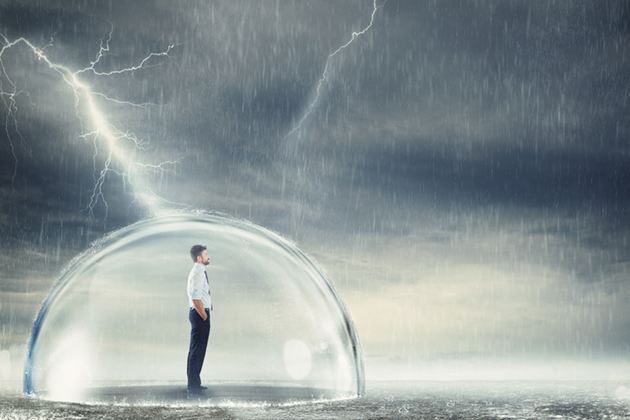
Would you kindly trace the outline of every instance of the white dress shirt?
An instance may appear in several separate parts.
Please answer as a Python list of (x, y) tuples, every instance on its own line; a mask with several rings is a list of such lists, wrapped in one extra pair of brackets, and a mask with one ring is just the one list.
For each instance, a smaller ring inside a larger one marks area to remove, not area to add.
[(205, 267), (201, 264), (195, 263), (188, 277), (188, 281), (187, 288), (190, 307), (194, 308), (193, 300), (201, 300), (205, 309), (212, 309), (212, 304), (209, 289), (209, 283), (205, 271)]

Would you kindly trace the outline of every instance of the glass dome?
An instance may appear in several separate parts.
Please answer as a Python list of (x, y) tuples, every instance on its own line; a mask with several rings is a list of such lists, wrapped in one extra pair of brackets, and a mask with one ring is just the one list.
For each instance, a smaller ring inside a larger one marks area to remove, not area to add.
[(243, 389), (255, 386), (262, 399), (265, 394), (288, 399), (304, 396), (326, 398), (361, 396), (364, 391), (363, 361), (359, 341), (350, 316), (335, 289), (313, 262), (293, 244), (264, 228), (245, 222), (218, 215), (198, 214), (179, 214), (139, 222), (105, 237), (73, 262), (52, 290), (41, 308), (32, 330), (25, 369), (24, 390), (26, 395), (69, 401), (87, 401), (105, 398), (105, 389), (172, 387), (185, 390), (187, 357), (190, 329), (186, 288), (187, 276), (193, 264), (188, 252), (193, 244), (206, 245), (210, 263), (207, 269), (213, 301), (210, 338), (201, 380), (218, 394), (237, 400), (238, 395), (256, 395)]

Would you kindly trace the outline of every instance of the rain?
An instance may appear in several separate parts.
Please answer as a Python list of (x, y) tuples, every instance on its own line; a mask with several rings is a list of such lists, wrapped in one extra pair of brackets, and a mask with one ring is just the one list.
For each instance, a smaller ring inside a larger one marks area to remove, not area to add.
[[(335, 408), (370, 415), (428, 416), (507, 414), (476, 407), (475, 383), (507, 405), (515, 416), (538, 418), (556, 415), (592, 416), (597, 405), (603, 414), (628, 415), (630, 396), (630, 223), (630, 7), (625, 1), (417, 1), (301, 1), (51, 2), (0, 0), (0, 325), (0, 405), (17, 416), (59, 408), (22, 395), (29, 340), (37, 316), (52, 288), (80, 257), (118, 230), (169, 215), (208, 214), (257, 226), (297, 246), (332, 286), (356, 331), (365, 370), (365, 396), (354, 401), (310, 403), (301, 408), (259, 407), (269, 418), (288, 416), (296, 409), (307, 418), (316, 408), (334, 417)], [(236, 416), (255, 416), (248, 408), (221, 408), (218, 398), (203, 408), (217, 417), (233, 409)], [(220, 276), (233, 261), (208, 266), (208, 276)], [(210, 335), (208, 360), (225, 348)], [(227, 296), (231, 311), (253, 298), (243, 291), (243, 301)], [(576, 408), (581, 395), (590, 395), (592, 406)], [(184, 322), (186, 269), (181, 272)], [(537, 400), (530, 412), (518, 404)], [(512, 388), (514, 380), (536, 385)], [(235, 323), (231, 328), (236, 335), (245, 331)], [(230, 284), (230, 278), (217, 278), (217, 284)]]

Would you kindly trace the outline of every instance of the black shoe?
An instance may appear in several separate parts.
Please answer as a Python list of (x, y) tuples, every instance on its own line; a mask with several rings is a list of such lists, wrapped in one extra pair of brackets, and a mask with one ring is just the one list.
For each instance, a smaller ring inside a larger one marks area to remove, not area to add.
[(200, 385), (199, 388), (199, 389), (203, 390), (207, 390), (208, 388), (208, 387)]

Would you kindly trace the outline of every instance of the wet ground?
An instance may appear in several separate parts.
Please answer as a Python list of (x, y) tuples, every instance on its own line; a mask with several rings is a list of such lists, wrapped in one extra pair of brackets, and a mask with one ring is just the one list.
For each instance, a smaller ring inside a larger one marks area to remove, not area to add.
[[(597, 381), (592, 382), (376, 382), (368, 383), (366, 397), (343, 400), (324, 400), (304, 389), (301, 395), (288, 395), (292, 390), (255, 385), (211, 385), (208, 396), (193, 400), (185, 399), (185, 388), (171, 385), (156, 387), (120, 387), (116, 390), (102, 390), (111, 401), (90, 404), (58, 402), (23, 397), (16, 391), (4, 391), (0, 401), (0, 419), (72, 418), (121, 419), (191, 419), (200, 417), (215, 419), (480, 419), (630, 419), (630, 382)], [(150, 390), (153, 397), (147, 397)]]

